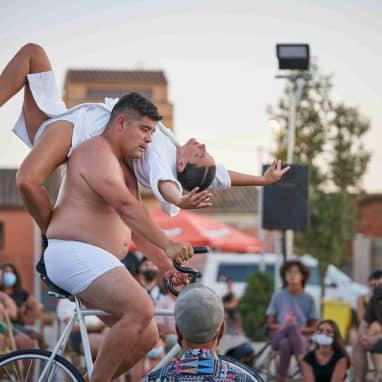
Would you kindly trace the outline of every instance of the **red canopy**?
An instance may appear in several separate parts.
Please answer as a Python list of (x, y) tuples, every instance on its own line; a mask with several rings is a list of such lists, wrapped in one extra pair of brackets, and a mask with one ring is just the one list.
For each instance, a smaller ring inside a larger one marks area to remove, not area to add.
[(207, 245), (212, 249), (228, 252), (262, 252), (262, 242), (256, 238), (246, 234), (219, 221), (214, 219), (208, 218), (199, 214), (182, 210), (176, 217), (170, 217), (158, 209), (150, 212), (151, 216), (173, 241), (186, 241), (195, 246), (202, 246)]

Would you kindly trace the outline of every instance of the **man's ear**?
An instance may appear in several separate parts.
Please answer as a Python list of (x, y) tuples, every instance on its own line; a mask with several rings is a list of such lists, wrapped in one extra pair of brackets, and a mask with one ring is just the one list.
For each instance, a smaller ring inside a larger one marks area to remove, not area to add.
[(225, 322), (223, 321), (219, 329), (218, 338), (219, 342), (222, 337), (223, 337), (225, 329)]
[(124, 115), (123, 114), (119, 115), (116, 119), (116, 123), (118, 127), (119, 132), (120, 131), (123, 130), (124, 126), (124, 122), (128, 121), (127, 120), (127, 116), (126, 114)]
[(186, 166), (186, 164), (184, 160), (182, 159), (178, 159), (177, 164), (177, 171), (180, 173), (182, 173), (184, 170)]

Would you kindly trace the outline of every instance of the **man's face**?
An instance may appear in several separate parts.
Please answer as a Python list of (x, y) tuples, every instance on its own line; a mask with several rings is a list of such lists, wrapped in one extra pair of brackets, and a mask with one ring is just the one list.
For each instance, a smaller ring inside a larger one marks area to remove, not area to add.
[[(205, 166), (211, 166), (215, 164), (214, 158), (207, 152), (205, 144), (202, 144), (194, 138), (192, 138), (183, 145), (178, 159), (185, 165), (189, 163), (200, 167)], [(177, 170), (181, 171), (180, 169)]]
[(145, 116), (138, 118), (129, 118), (129, 115), (125, 115), (123, 138), (123, 148), (125, 159), (139, 159), (143, 154), (152, 140), (152, 136), (155, 131), (156, 122)]

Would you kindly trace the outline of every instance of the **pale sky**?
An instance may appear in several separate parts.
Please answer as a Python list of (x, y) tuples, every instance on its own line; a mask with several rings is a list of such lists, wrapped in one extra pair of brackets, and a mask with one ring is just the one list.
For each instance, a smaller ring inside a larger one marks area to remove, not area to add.
[[(367, 148), (372, 151), (372, 159), (363, 184), (368, 192), (382, 192), (380, 172), (382, 165), (381, 143), (382, 139), (382, 63), (381, 36), (382, 2), (378, 0), (318, 0), (314, 1), (292, 0), (189, 0), (112, 0), (108, 1), (90, 0), (55, 2), (45, 0), (25, 1), (18, 0), (0, 1), (0, 71), (23, 44), (33, 42), (40, 44), (47, 50), (56, 71), (58, 86), (62, 89), (65, 73), (68, 68), (145, 69), (159, 69), (165, 71), (169, 84), (169, 100), (174, 103), (176, 132), (181, 142), (190, 137), (196, 137), (206, 143), (210, 153), (229, 168), (255, 173), (259, 171), (258, 147), (263, 147), (267, 154), (274, 144), (266, 112), (266, 105), (275, 104), (284, 86), (284, 81), (273, 78), (278, 71), (274, 45), (279, 42), (302, 42), (310, 44), (311, 55), (317, 57), (319, 65), (328, 73), (334, 73), (334, 97), (350, 105), (357, 106), (371, 121), (372, 128), (365, 140)], [(24, 144), (11, 133), (11, 129), (19, 114), (22, 98), (18, 95), (0, 109), (0, 167), (17, 167), (28, 152)]]

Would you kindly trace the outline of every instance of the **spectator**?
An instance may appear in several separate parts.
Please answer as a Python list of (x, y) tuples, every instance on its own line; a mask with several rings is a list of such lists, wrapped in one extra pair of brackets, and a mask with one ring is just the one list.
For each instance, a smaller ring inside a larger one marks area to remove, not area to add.
[[(17, 315), (17, 307), (14, 301), (4, 291), (3, 293), (4, 287), (3, 283), (4, 277), (3, 272), (0, 266), (0, 324), (0, 333), (6, 328), (5, 317), (6, 313), (11, 320), (16, 319)], [(34, 345), (33, 341), (31, 338), (15, 328), (12, 328), (13, 333), (17, 349), (25, 349), (32, 348)], [(3, 337), (1, 341), (5, 341)], [(2, 326), (3, 330), (1, 330)]]
[(269, 331), (271, 345), (273, 349), (279, 352), (279, 362), (277, 368), (276, 381), (281, 382), (285, 380), (289, 366), (292, 353), (301, 367), (303, 355), (308, 348), (309, 340), (309, 336), (314, 333), (316, 327), (317, 315), (313, 299), (311, 295), (303, 290), (310, 274), (309, 270), (304, 264), (297, 260), (289, 260), (284, 263), (280, 270), (280, 274), (283, 284), (283, 289), (273, 294), (269, 305), (267, 309), (267, 328)]
[(221, 299), (210, 288), (198, 283), (189, 285), (179, 294), (175, 306), (175, 316), (178, 339), (184, 353), (182, 357), (166, 366), (149, 374), (146, 378), (146, 382), (174, 381), (181, 382), (191, 381), (195, 382), (200, 381), (237, 381), (246, 382), (252, 380), (248, 377), (243, 375), (241, 370), (227, 361), (219, 359), (216, 352), (219, 341), (224, 332), (224, 309)]
[(159, 270), (157, 266), (149, 259), (143, 256), (139, 264), (137, 278), (138, 282), (146, 289), (150, 296), (155, 306), (156, 306), (158, 301), (160, 297), (161, 292), (158, 281), (159, 281)]
[[(355, 382), (359, 382), (364, 381), (367, 369), (367, 352), (373, 353), (382, 354), (382, 334), (381, 330), (382, 320), (382, 273), (379, 278), (375, 280), (374, 288), (372, 295), (367, 304), (364, 316), (361, 321), (357, 338), (353, 346), (353, 361)], [(382, 373), (381, 369), (376, 369), (376, 377), (377, 381), (382, 381)]]
[(303, 374), (304, 378), (304, 382), (341, 382), (345, 380), (346, 376), (346, 371), (350, 364), (350, 359), (346, 351), (345, 346), (338, 327), (334, 321), (330, 320), (324, 320), (319, 323), (317, 331), (313, 338), (315, 345), (314, 349), (306, 354), (303, 360), (302, 365)]
[(24, 333), (33, 339), (38, 341), (40, 348), (45, 348), (46, 346), (41, 333), (37, 332), (34, 327), (37, 320), (41, 318), (42, 314), (42, 306), (36, 299), (36, 298), (22, 287), (22, 282), (20, 274), (15, 266), (9, 262), (0, 266), (3, 272), (3, 282), (1, 290), (5, 292), (8, 296), (12, 298), (17, 307), (17, 313), (16, 318), (12, 319), (16, 326), (16, 329)]

